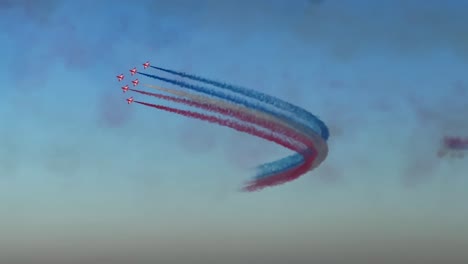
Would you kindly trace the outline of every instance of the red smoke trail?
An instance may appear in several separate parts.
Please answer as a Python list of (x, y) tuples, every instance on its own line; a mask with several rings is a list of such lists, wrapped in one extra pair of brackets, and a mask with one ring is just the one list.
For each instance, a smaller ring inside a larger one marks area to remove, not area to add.
[(192, 118), (203, 120), (211, 123), (215, 123), (224, 126), (229, 127), (238, 131), (243, 132), (274, 142), (291, 150), (301, 153), (304, 151), (288, 141), (281, 138), (257, 129), (252, 126), (240, 124), (230, 120), (208, 115), (190, 111), (173, 108), (139, 101), (133, 101), (136, 103), (177, 114)]
[[(295, 133), (295, 131), (284, 126), (276, 124), (241, 111), (231, 110), (208, 104), (199, 103), (186, 99), (168, 96), (160, 94), (130, 89), (133, 91), (143, 94), (191, 106), (200, 108), (234, 117), (247, 122), (253, 123), (276, 132), (281, 131), (284, 136), (296, 139), (310, 149), (315, 150), (315, 149), (312, 143), (308, 138), (304, 137), (300, 134)], [(304, 150), (300, 151), (297, 149), (292, 149), (303, 155), (305, 161), (300, 165), (285, 171), (279, 172), (275, 175), (261, 179), (248, 182), (246, 186), (242, 189), (245, 191), (255, 191), (266, 187), (280, 184), (297, 179), (298, 177), (307, 172), (314, 161), (316, 154), (312, 156), (303, 154)]]
[(241, 190), (249, 192), (256, 191), (262, 189), (266, 187), (277, 185), (290, 181), (292, 181), (298, 178), (302, 175), (308, 172), (314, 161), (317, 155), (317, 153), (314, 149), (313, 152), (314, 153), (303, 155), (305, 160), (301, 165), (283, 172), (278, 173), (278, 174), (248, 182), (246, 186)]
[(233, 117), (246, 122), (252, 123), (283, 135), (296, 140), (300, 142), (309, 148), (313, 148), (313, 145), (309, 139), (297, 133), (293, 130), (285, 126), (276, 124), (274, 123), (258, 117), (254, 115), (245, 113), (241, 111), (227, 109), (209, 104), (195, 102), (188, 99), (174, 97), (155, 93), (132, 89), (129, 90), (146, 95), (152, 96), (157, 98), (175, 102), (183, 104), (190, 106), (195, 107)]
[(301, 165), (293, 169), (279, 173), (276, 175), (251, 182), (241, 190), (249, 192), (259, 190), (266, 187), (281, 184), (296, 179), (308, 171), (317, 155), (317, 153), (311, 141), (306, 142), (311, 145), (309, 151), (304, 151), (291, 144), (288, 141), (257, 129), (254, 127), (247, 125), (243, 125), (229, 120), (190, 111), (173, 108), (160, 105), (153, 104), (137, 101), (133, 101), (136, 103), (162, 110), (193, 118), (202, 120), (232, 128), (238, 131), (247, 133), (276, 143), (296, 152), (301, 153), (304, 157), (305, 162)]

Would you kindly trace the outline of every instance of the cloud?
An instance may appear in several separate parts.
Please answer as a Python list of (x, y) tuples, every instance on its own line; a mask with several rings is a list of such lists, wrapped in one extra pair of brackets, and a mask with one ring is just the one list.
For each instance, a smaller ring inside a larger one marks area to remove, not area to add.
[(0, 11), (10, 11), (13, 9), (19, 9), (24, 17), (32, 20), (41, 24), (45, 24), (48, 23), (50, 18), (55, 12), (61, 4), (61, 2), (57, 0), (45, 0), (41, 1), (27, 0), (0, 0)]
[(464, 59), (468, 59), (468, 30), (466, 26), (468, 20), (463, 11), (467, 7), (460, 7), (453, 3), (449, 4), (444, 3), (439, 5), (433, 2), (422, 5), (406, 3), (408, 1), (392, 1), (391, 5), (383, 3), (378, 5), (358, 3), (354, 5), (348, 5), (325, 3), (318, 9), (309, 10), (306, 15), (298, 19), (296, 30), (297, 35), (302, 41), (324, 47), (337, 59), (346, 60), (374, 52), (389, 51), (402, 56), (427, 54), (436, 49), (448, 50)]
[(446, 89), (444, 93), (438, 96), (438, 100), (432, 103), (419, 93), (409, 96), (408, 100), (417, 117), (418, 122), (427, 129), (439, 131), (441, 134), (450, 133), (464, 133), (468, 134), (468, 124), (466, 121), (466, 115), (468, 112), (468, 104), (466, 104), (466, 97), (460, 96), (466, 93), (467, 89), (463, 82), (455, 81), (451, 88)]
[[(455, 2), (439, 4), (435, 1), (430, 1), (422, 5), (405, 1), (392, 1), (388, 3), (371, 4), (363, 1), (355, 1), (344, 4), (340, 2), (326, 1), (277, 1), (233, 2), (206, 0), (188, 5), (181, 1), (176, 1), (169, 3), (154, 2), (148, 10), (157, 9), (159, 13), (183, 16), (184, 20), (173, 24), (187, 32), (198, 29), (212, 29), (221, 30), (231, 38), (240, 41), (245, 41), (270, 32), (287, 32), (290, 38), (308, 46), (314, 46), (325, 50), (337, 60), (345, 61), (369, 54), (387, 51), (401, 56), (416, 55), (425, 55), (437, 49), (450, 51), (461, 58), (468, 59), (468, 19), (463, 11), (467, 7)], [(221, 29), (219, 21), (223, 21)]]
[(403, 162), (404, 166), (403, 167), (402, 182), (405, 187), (413, 188), (428, 182), (435, 177), (436, 173), (435, 171), (439, 163), (438, 162), (436, 154), (436, 149), (432, 147), (432, 151), (426, 151), (422, 150), (423, 146), (413, 143), (412, 147), (419, 149), (410, 152), (412, 153), (405, 158), (406, 162)]
[[(90, 14), (86, 23), (78, 22), (65, 10), (59, 10), (59, 1), (49, 1), (15, 1), (14, 4), (4, 3), (3, 10), (7, 21), (1, 21), (8, 24), (8, 38), (14, 43), (16, 55), (13, 61), (13, 69), (17, 69), (19, 64), (28, 66), (28, 64), (41, 64), (36, 71), (45, 71), (58, 62), (63, 63), (70, 70), (84, 70), (97, 64), (102, 63), (112, 56), (115, 44), (125, 32), (121, 30), (117, 35), (111, 23), (102, 23), (102, 17)], [(93, 7), (87, 7), (90, 11)], [(19, 14), (14, 10), (20, 10)], [(82, 10), (84, 15), (88, 13)]]
[(439, 162), (437, 155), (440, 145), (441, 140), (445, 135), (466, 137), (468, 134), (468, 125), (466, 121), (466, 115), (468, 112), (468, 106), (464, 97), (459, 95), (466, 93), (466, 86), (462, 80), (456, 80), (451, 85), (447, 83), (447, 88), (443, 93), (438, 95), (437, 101), (432, 102), (422, 95), (418, 93), (409, 97), (408, 101), (415, 114), (416, 122), (414, 130), (409, 140), (412, 149), (407, 153), (412, 153), (407, 158), (407, 162), (405, 166), (405, 171), (403, 175), (403, 182), (405, 186), (413, 187), (428, 181), (435, 176), (435, 172)]

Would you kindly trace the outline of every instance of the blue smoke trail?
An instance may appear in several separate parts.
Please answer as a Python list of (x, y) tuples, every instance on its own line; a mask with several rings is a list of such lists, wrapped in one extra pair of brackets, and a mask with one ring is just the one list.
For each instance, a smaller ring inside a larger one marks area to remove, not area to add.
[(155, 75), (138, 72), (140, 74), (152, 78), (176, 85), (185, 88), (199, 92), (228, 101), (244, 106), (248, 108), (252, 108), (269, 114), (274, 115), (278, 118), (290, 124), (297, 129), (306, 132), (311, 130), (317, 133), (313, 128), (308, 127), (303, 124), (299, 123), (294, 120), (292, 120), (287, 116), (281, 113), (277, 112), (256, 104), (250, 103), (242, 98), (224, 93), (225, 92), (216, 91), (212, 89), (206, 87), (195, 85), (190, 84), (185, 82), (169, 79)]
[(294, 114), (294, 117), (298, 117), (305, 121), (309, 124), (315, 125), (315, 124), (319, 127), (312, 130), (316, 131), (326, 141), (329, 137), (329, 131), (327, 126), (319, 118), (305, 110), (299, 107), (277, 98), (270, 95), (253, 90), (244, 88), (239, 86), (235, 86), (231, 84), (221, 82), (185, 73), (159, 67), (153, 66), (149, 66), (152, 68), (175, 75), (212, 85), (221, 88), (253, 98)]

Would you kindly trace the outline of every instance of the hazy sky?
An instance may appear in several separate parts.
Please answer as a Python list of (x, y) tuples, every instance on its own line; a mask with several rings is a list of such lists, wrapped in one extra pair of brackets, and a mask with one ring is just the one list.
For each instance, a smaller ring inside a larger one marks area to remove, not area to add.
[[(202, 1), (54, 1), (0, 0), (0, 78), (1, 84), (0, 125), (0, 263), (37, 264), (264, 263), (302, 263), (306, 264), (377, 263), (468, 263), (468, 159), (439, 159), (436, 154), (443, 135), (468, 136), (468, 1), (363, 1), (308, 1), (304, 0)], [(252, 175), (248, 168), (287, 155), (288, 151), (257, 138), (213, 125), (136, 105), (127, 105), (115, 76), (147, 60), (162, 67), (185, 71), (253, 88), (292, 102), (319, 116), (330, 127), (329, 156), (319, 168), (290, 183), (254, 193), (239, 193), (236, 189)]]

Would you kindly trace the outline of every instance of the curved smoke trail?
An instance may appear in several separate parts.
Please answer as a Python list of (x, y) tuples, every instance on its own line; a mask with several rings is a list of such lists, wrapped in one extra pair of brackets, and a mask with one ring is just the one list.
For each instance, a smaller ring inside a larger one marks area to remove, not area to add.
[(281, 172), (270, 177), (252, 181), (248, 183), (243, 189), (246, 191), (253, 191), (261, 189), (265, 187), (281, 184), (285, 182), (293, 180), (299, 177), (306, 172), (313, 165), (315, 158), (318, 154), (313, 147), (313, 142), (309, 140), (307, 148), (299, 148), (293, 144), (281, 137), (276, 136), (271, 133), (264, 132), (250, 125), (240, 124), (231, 120), (190, 111), (173, 108), (139, 101), (134, 101), (137, 103), (158, 109), (174, 113), (181, 115), (206, 121), (235, 129), (235, 130), (257, 136), (264, 139), (274, 142), (292, 150), (299, 152), (304, 158), (305, 162), (299, 166), (288, 171)]
[[(291, 129), (279, 123), (272, 122), (269, 120), (248, 112), (246, 111), (231, 109), (220, 106), (215, 103), (207, 103), (202, 100), (198, 101), (191, 100), (154, 93), (133, 89), (128, 89), (131, 91), (146, 95), (152, 96), (161, 99), (183, 104), (189, 106), (194, 107), (235, 118), (239, 120), (254, 124), (287, 137), (303, 144), (302, 147), (306, 147), (311, 144), (308, 143), (309, 139), (308, 138), (296, 133)], [(298, 151), (300, 150), (300, 146), (298, 148), (290, 150)]]
[[(144, 84), (144, 86), (150, 88), (154, 89), (174, 95), (181, 97), (187, 98), (195, 102), (214, 105), (220, 108), (253, 113), (257, 116), (270, 121), (279, 123), (283, 125), (290, 126), (287, 122), (274, 116), (252, 109), (211, 98), (207, 96), (198, 95), (179, 90), (161, 87), (153, 85)], [(299, 165), (303, 160), (303, 156), (296, 154), (288, 157), (291, 161), (291, 165), (287, 166), (290, 168)], [(271, 172), (263, 168), (268, 166), (272, 167), (273, 162), (266, 165), (257, 166), (264, 173), (258, 173), (255, 178), (259, 179), (265, 177), (271, 174)], [(326, 158), (326, 154), (321, 156), (317, 157), (317, 166)], [(327, 153), (328, 150), (321, 144), (315, 144), (320, 145), (321, 149), (320, 153)], [(286, 169), (276, 171), (278, 172), (288, 170)], [(311, 169), (315, 168), (314, 165)]]
[(233, 92), (257, 99), (259, 101), (264, 102), (271, 105), (283, 110), (290, 112), (301, 119), (306, 122), (305, 125), (308, 126), (313, 125), (310, 127), (316, 131), (316, 132), (321, 134), (322, 138), (328, 141), (329, 135), (329, 131), (326, 125), (319, 118), (305, 110), (280, 99), (257, 91), (221, 82), (186, 73), (163, 68), (155, 66), (149, 66), (152, 68), (175, 75), (186, 78), (229, 90)]
[[(250, 102), (245, 98), (228, 94), (222, 91), (218, 91), (210, 88), (162, 77), (156, 75), (137, 72), (141, 75), (179, 86), (179, 87), (202, 93), (224, 100), (266, 113), (266, 114), (275, 116), (277, 118), (286, 121), (288, 124), (304, 134), (317, 133), (321, 134), (323, 139), (327, 141), (329, 134), (328, 129), (323, 122), (308, 112), (308, 115), (300, 115), (304, 118), (308, 119), (310, 123), (306, 124), (294, 116), (307, 111), (295, 106), (287, 108), (290, 104), (265, 94), (253, 91), (248, 92), (244, 92), (245, 88), (240, 88), (229, 85), (218, 85), (217, 87), (230, 90), (245, 96), (251, 96), (247, 99), (253, 99), (261, 102), (265, 102), (270, 105), (277, 105), (283, 107), (279, 110), (288, 110), (288, 115), (277, 109), (270, 109), (265, 106), (259, 104)], [(304, 162), (303, 156), (295, 154), (285, 158), (269, 163), (257, 167), (257, 178), (261, 178), (290, 169)], [(174, 74), (186, 76), (194, 76), (170, 71)], [(212, 80), (211, 83), (219, 83)], [(202, 78), (205, 83), (207, 79)]]
[(220, 100), (214, 99), (210, 97), (206, 96), (199, 95), (193, 94), (187, 92), (174, 89), (167, 88), (151, 85), (144, 84), (144, 86), (177, 96), (190, 99), (190, 100), (198, 103), (209, 104), (216, 106), (220, 108), (228, 109), (232, 111), (240, 111), (246, 113), (248, 112), (253, 113), (258, 117), (271, 121), (277, 122), (283, 124), (281, 125), (289, 126), (288, 123), (271, 115), (266, 114), (262, 112), (251, 109)]
[[(192, 80), (215, 86), (211, 88), (166, 78), (155, 75), (137, 72), (141, 75), (176, 85), (198, 94), (150, 85), (144, 85), (175, 96), (171, 96), (132, 89), (128, 89), (134, 92), (186, 105), (218, 114), (216, 116), (138, 101), (136, 103), (169, 112), (218, 124), (274, 142), (296, 152), (295, 154), (274, 162), (267, 163), (259, 166), (256, 177), (243, 188), (247, 191), (252, 191), (279, 184), (296, 179), (308, 171), (320, 165), (328, 154), (328, 147), (326, 142), (329, 136), (328, 129), (324, 123), (316, 117), (303, 109), (268, 95), (244, 88), (209, 80), (205, 78), (152, 66), (154, 68)], [(218, 88), (236, 93), (247, 98), (232, 95), (215, 89)], [(223, 116), (229, 117), (233, 119), (222, 118)], [(261, 104), (266, 102), (267, 106)]]

